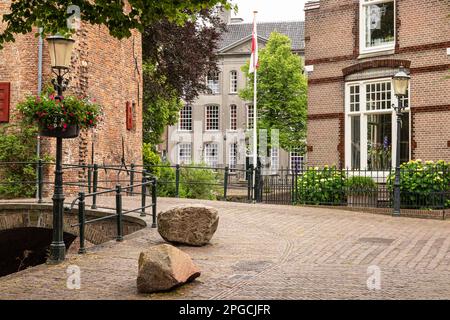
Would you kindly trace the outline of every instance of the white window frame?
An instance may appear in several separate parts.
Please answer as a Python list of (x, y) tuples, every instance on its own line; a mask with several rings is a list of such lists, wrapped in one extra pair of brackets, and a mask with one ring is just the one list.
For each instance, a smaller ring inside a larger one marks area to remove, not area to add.
[[(254, 125), (254, 105), (252, 104), (247, 104), (246, 107), (246, 112), (247, 126), (247, 130), (252, 130)], [(250, 109), (252, 109), (252, 115), (250, 118)]]
[(279, 170), (280, 166), (280, 149), (277, 147), (272, 147), (270, 151), (270, 158), (271, 160), (270, 167), (272, 174), (276, 174)]
[(293, 160), (295, 159), (299, 159), (301, 161), (299, 161), (303, 166), (304, 160), (304, 155), (300, 155), (302, 154), (299, 152), (290, 152), (289, 155), (289, 165), (290, 173), (293, 174), (294, 172), (295, 167), (293, 166), (294, 162)]
[[(204, 162), (210, 167), (214, 168), (218, 167), (219, 159), (219, 147), (218, 143), (205, 143), (204, 148)], [(215, 150), (215, 155), (211, 155), (213, 150)]]
[[(345, 164), (346, 168), (352, 169), (351, 158), (351, 116), (360, 116), (360, 168), (362, 170), (368, 170), (368, 154), (367, 119), (368, 115), (374, 115), (391, 114), (392, 118), (391, 122), (392, 124), (392, 143), (391, 141), (392, 149), (391, 154), (392, 168), (395, 168), (397, 137), (397, 115), (392, 105), (396, 107), (398, 106), (398, 100), (394, 93), (394, 88), (392, 82), (392, 78), (380, 78), (376, 79), (346, 82), (345, 87)], [(367, 111), (366, 104), (366, 84), (385, 82), (387, 81), (391, 81), (391, 108), (384, 110), (377, 110)], [(350, 87), (353, 85), (360, 85), (360, 106), (359, 111), (350, 112)], [(411, 160), (411, 138), (411, 116), (409, 116), (409, 157)], [(411, 91), (409, 87), (408, 105), (404, 112), (410, 114), (411, 104)]]
[[(211, 90), (210, 94), (215, 95), (219, 95), (220, 93), (220, 72), (219, 71), (215, 72), (209, 72), (206, 78), (206, 83), (207, 87)], [(211, 76), (214, 76), (214, 79), (211, 80)], [(217, 80), (215, 79), (216, 77), (217, 79)]]
[(231, 143), (229, 146), (229, 166), (230, 172), (235, 172), (237, 168), (238, 158), (238, 143)]
[[(215, 132), (220, 131), (220, 106), (216, 105), (209, 105), (205, 106), (205, 131), (211, 132)], [(208, 120), (209, 121), (211, 122), (215, 119), (209, 117), (210, 115), (208, 111), (209, 108), (217, 108), (217, 119), (215, 120), (217, 123), (217, 128), (210, 129), (208, 126), (209, 124)]]
[(237, 94), (238, 92), (238, 73), (236, 70), (232, 70), (231, 72), (230, 70), (230, 94)]
[[(190, 143), (181, 143), (179, 144), (178, 145), (178, 159), (177, 164), (182, 165), (190, 165), (192, 162), (192, 144)], [(184, 155), (185, 156), (180, 155), (182, 150), (189, 151), (185, 154), (188, 154), (188, 156)]]
[[(230, 131), (237, 131), (238, 129), (238, 108), (236, 104), (231, 104), (230, 107)], [(235, 128), (233, 128), (233, 120), (235, 124)], [(234, 112), (233, 110), (234, 108)]]
[[(188, 132), (192, 132), (192, 124), (193, 120), (192, 115), (193, 110), (192, 106), (188, 105), (185, 105), (180, 112), (180, 117), (179, 121), (178, 128), (179, 131)], [(189, 120), (190, 124), (190, 126), (189, 124), (190, 129), (186, 129), (182, 127), (183, 119)], [(186, 110), (184, 110), (188, 108), (190, 109), (188, 113), (187, 114)]]
[[(360, 45), (360, 54), (367, 54), (386, 51), (394, 50), (395, 48), (397, 27), (396, 24), (396, 19), (397, 15), (396, 8), (396, 0), (360, 0), (359, 17), (359, 31), (360, 37), (359, 41)], [(392, 44), (389, 44), (372, 47), (366, 47), (366, 21), (365, 17), (366, 13), (366, 7), (369, 5), (379, 4), (388, 2), (394, 2), (394, 40)]]

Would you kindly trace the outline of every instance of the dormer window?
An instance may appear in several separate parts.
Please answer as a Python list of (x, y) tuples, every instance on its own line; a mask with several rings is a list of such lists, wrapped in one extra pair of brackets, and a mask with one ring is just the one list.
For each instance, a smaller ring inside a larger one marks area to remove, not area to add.
[(395, 47), (395, 19), (396, 15), (395, 4), (395, 0), (360, 0), (360, 51), (362, 54), (376, 52), (393, 50)]

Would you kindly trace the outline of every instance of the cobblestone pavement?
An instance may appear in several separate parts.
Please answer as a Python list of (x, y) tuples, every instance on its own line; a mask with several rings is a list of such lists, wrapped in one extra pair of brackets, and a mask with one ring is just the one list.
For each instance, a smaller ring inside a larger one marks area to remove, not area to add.
[[(136, 291), (137, 262), (139, 253), (153, 245), (163, 242), (155, 229), (147, 228), (128, 236), (123, 243), (110, 242), (98, 247), (90, 248), (86, 256), (71, 255), (64, 264), (56, 266), (43, 265), (12, 275), (0, 278), (0, 299), (444, 299), (450, 299), (450, 223), (446, 221), (426, 220), (385, 216), (327, 209), (264, 205), (256, 205), (174, 199), (159, 199), (159, 211), (175, 205), (190, 203), (202, 203), (216, 207), (220, 213), (220, 223), (219, 228), (210, 245), (202, 248), (179, 247), (190, 255), (203, 272), (198, 280), (171, 293), (147, 295), (138, 295)], [(78, 265), (81, 269), (81, 290), (69, 290), (66, 286), (67, 277), (66, 270), (69, 265)], [(381, 289), (373, 291), (367, 289), (368, 267), (375, 265), (381, 269)], [(141, 206), (138, 199), (124, 198), (124, 206), (130, 209)], [(114, 198), (103, 198), (99, 200), (101, 206), (112, 206)], [(151, 225), (149, 216), (146, 221)]]

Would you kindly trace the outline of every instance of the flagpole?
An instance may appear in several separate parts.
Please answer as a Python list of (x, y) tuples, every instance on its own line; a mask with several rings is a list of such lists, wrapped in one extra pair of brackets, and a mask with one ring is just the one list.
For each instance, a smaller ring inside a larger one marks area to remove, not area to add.
[[(257, 125), (258, 120), (257, 122), (258, 117), (257, 106), (257, 69), (255, 66), (254, 71), (254, 90), (253, 113), (253, 164), (254, 168), (257, 168), (258, 164), (258, 155), (257, 150), (258, 152)], [(256, 29), (256, 17), (257, 11), (254, 11), (254, 17), (255, 31)], [(256, 186), (256, 174), (254, 174), (253, 177), (253, 185)], [(258, 41), (257, 36), (257, 34), (255, 34), (256, 38), (256, 41)], [(254, 61), (255, 65), (258, 61)], [(256, 193), (254, 197), (256, 201)], [(257, 188), (254, 189), (257, 190)]]

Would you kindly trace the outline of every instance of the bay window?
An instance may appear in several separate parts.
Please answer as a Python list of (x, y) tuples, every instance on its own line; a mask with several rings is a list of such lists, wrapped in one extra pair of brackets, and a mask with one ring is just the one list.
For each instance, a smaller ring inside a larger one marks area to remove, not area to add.
[[(358, 169), (378, 171), (388, 171), (394, 167), (396, 136), (397, 125), (396, 120), (396, 114), (392, 106), (398, 103), (393, 91), (392, 79), (380, 79), (365, 81), (346, 83), (346, 132), (345, 136), (346, 146), (346, 167), (353, 169)], [(401, 140), (400, 159), (402, 163), (410, 160), (410, 125), (409, 108), (407, 108), (403, 116), (403, 121), (401, 131)], [(408, 106), (408, 96), (402, 101)]]
[(395, 48), (395, 34), (396, 30), (395, 23), (396, 17), (395, 0), (360, 0), (360, 48), (361, 53), (367, 53), (379, 51), (391, 50)]

